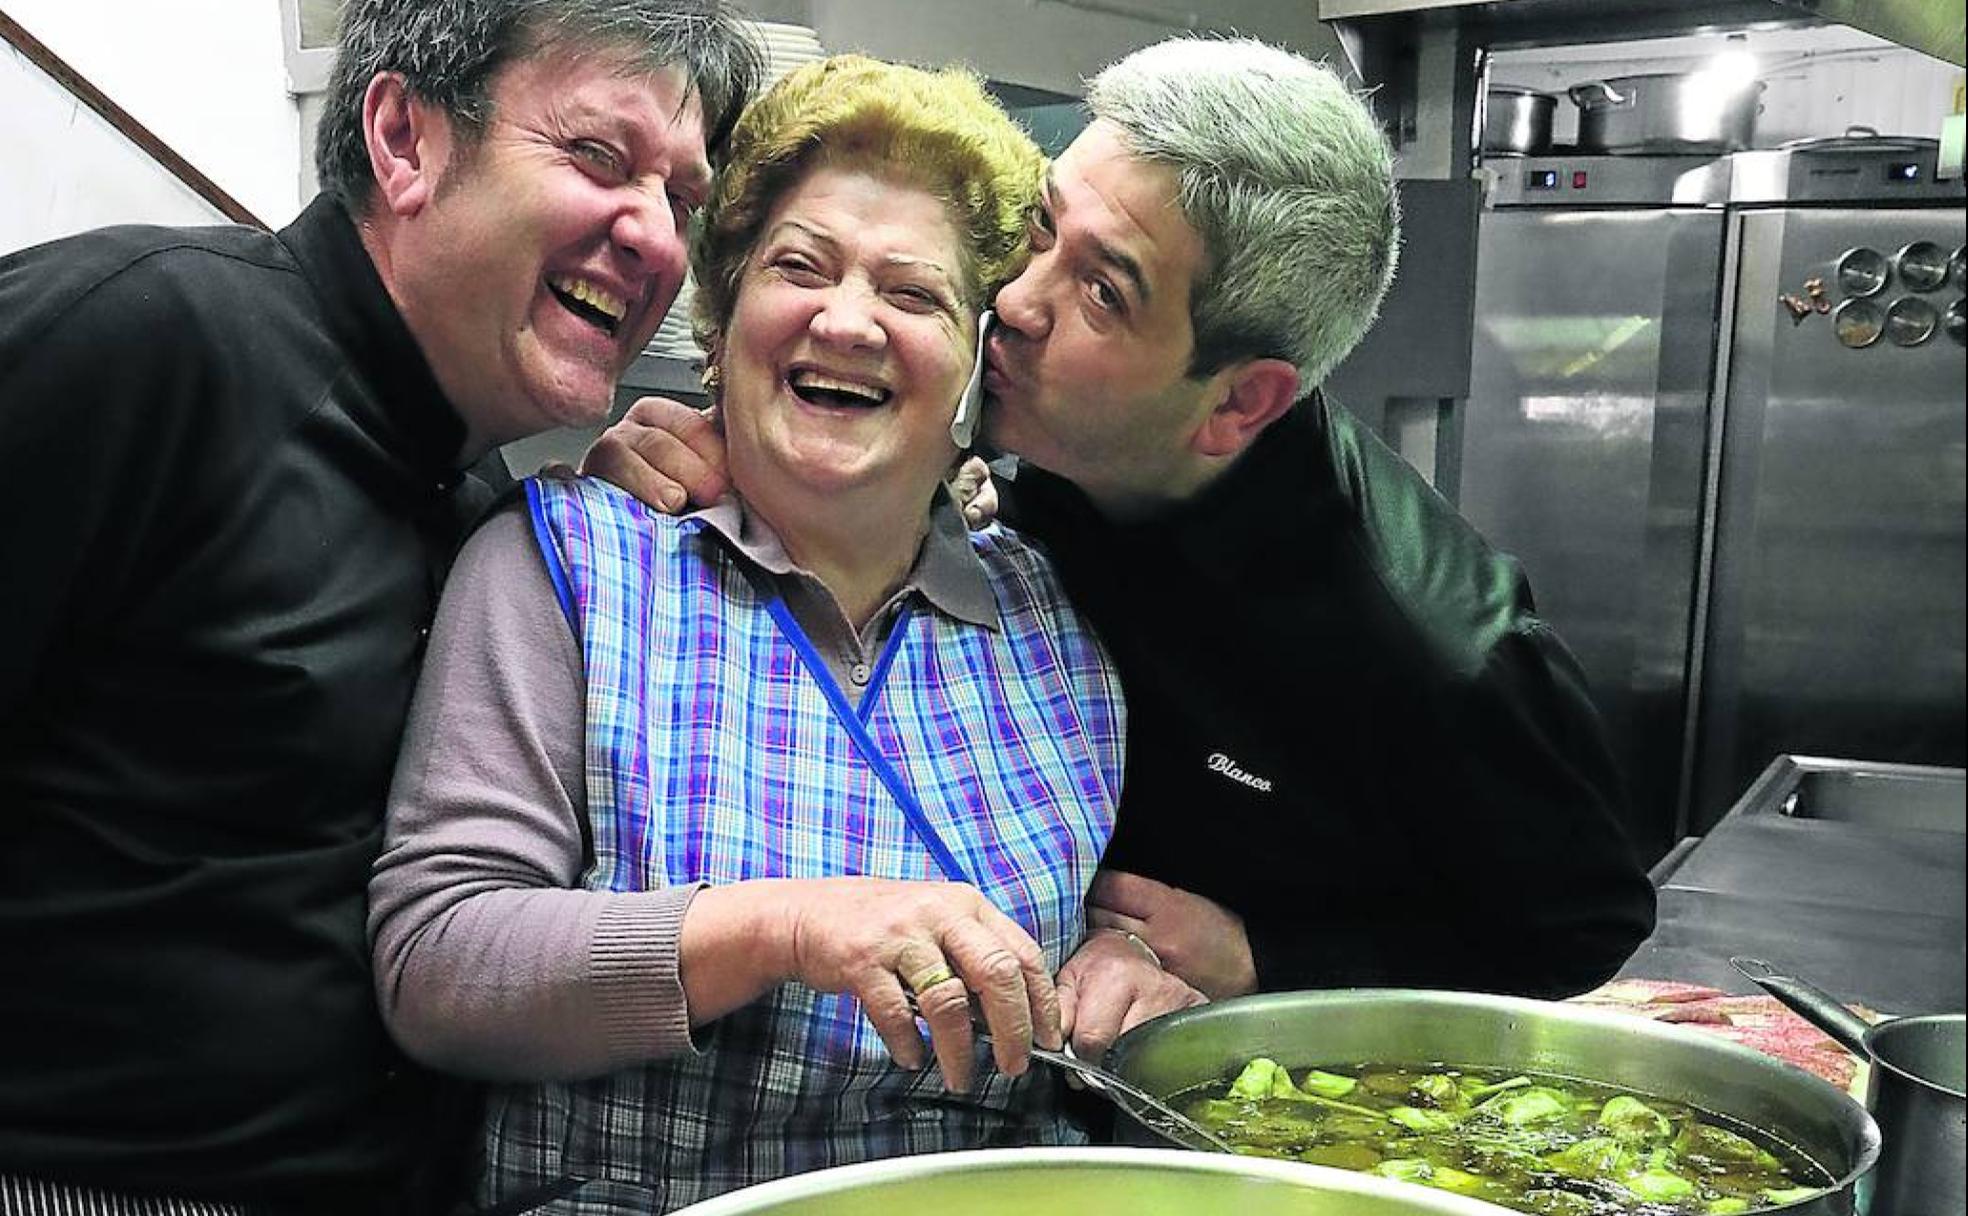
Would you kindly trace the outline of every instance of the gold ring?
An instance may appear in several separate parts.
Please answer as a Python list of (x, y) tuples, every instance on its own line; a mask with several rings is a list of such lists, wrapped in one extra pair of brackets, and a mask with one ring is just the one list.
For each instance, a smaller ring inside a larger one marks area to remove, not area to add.
[(958, 978), (952, 968), (945, 961), (903, 981), (912, 993), (919, 995), (931, 987)]

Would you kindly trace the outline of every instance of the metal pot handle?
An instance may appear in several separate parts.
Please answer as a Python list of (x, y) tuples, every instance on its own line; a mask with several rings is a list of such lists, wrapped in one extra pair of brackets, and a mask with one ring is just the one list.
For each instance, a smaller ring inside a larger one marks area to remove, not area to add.
[(1768, 962), (1755, 958), (1731, 957), (1731, 964), (1783, 1004), (1809, 1021), (1863, 1060), (1871, 1058), (1865, 1040), (1870, 1026), (1830, 994), (1805, 981), (1779, 972)]
[(1606, 104), (1621, 106), (1632, 104), (1634, 94), (1623, 95), (1611, 87), (1606, 81), (1600, 80), (1581, 83), (1570, 87), (1567, 91), (1573, 102), (1583, 108), (1590, 104), (1586, 94), (1596, 89), (1602, 95)]

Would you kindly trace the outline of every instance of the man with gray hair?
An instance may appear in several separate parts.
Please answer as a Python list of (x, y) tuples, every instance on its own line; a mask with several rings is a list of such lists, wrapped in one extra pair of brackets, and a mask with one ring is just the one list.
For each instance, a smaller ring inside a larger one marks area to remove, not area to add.
[(11, 968), (0, 1011), (0, 1213), (417, 1213), (448, 1208), (447, 1121), (433, 1085), (391, 1047), (376, 1011), (363, 906), (401, 732), (444, 570), (489, 489), (463, 471), (501, 441), (607, 416), (617, 380), (670, 308), (684, 273), (683, 225), (708, 188), (714, 151), (762, 72), (756, 48), (714, 0), (351, 0), (319, 146), (324, 193), (286, 230), (111, 228), (0, 257), (0, 475), (21, 505), (0, 515), (0, 548), (14, 571), (0, 618), (0, 946)]
[[(1651, 929), (1653, 893), (1619, 825), (1620, 782), (1577, 663), (1535, 613), (1522, 573), (1318, 386), (1368, 329), (1395, 268), (1398, 214), (1390, 154), (1367, 107), (1327, 68), (1255, 41), (1183, 39), (1138, 50), (1090, 81), (1092, 121), (1051, 168), (1034, 213), (1032, 262), (995, 300), (999, 325), (988, 344), (986, 440), (1025, 463), (1007, 491), (1007, 519), (1046, 543), (1069, 592), (1108, 643), (1129, 699), (1128, 763), (1116, 834), (1089, 899), (1106, 947), (1077, 954), (1058, 977), (1076, 1048), (1096, 1051), (1155, 1006), (1102, 960), (1142, 943), (1181, 978), (1216, 998), (1265, 989), (1398, 984), (1564, 996), (1606, 979)], [(652, 400), (589, 455), (589, 465), (653, 501), (721, 492), (721, 451), (706, 421)]]

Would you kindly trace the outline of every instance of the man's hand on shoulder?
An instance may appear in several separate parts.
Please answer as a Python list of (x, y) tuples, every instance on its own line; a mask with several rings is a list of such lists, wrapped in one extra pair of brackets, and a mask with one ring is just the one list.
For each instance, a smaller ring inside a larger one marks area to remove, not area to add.
[(1205, 995), (1162, 968), (1149, 947), (1125, 932), (1093, 930), (1061, 969), (1055, 982), (1060, 1003), (1062, 1029), (1077, 1056), (1097, 1062), (1117, 1037), (1141, 1022), (1207, 1001)]
[(644, 397), (635, 402), (621, 420), (602, 433), (582, 459), (581, 473), (606, 479), (661, 513), (675, 514), (714, 503), (728, 492), (729, 484), (724, 439), (715, 409), (702, 411), (668, 398)]
[(1164, 966), (1215, 1001), (1256, 991), (1257, 981), (1252, 953), (1242, 920), (1235, 913), (1205, 897), (1126, 871), (1103, 868), (1098, 872), (1087, 897), (1089, 928), (1111, 928), (1138, 935), (1159, 957)]
[(949, 483), (951, 491), (962, 510), (967, 524), (972, 530), (986, 528), (996, 517), (1000, 509), (996, 486), (987, 463), (981, 457), (971, 456), (963, 460)]

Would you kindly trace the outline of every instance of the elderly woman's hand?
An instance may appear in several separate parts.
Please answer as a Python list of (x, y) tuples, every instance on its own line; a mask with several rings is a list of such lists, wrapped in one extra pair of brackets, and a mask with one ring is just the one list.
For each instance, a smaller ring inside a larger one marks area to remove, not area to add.
[(669, 398), (647, 397), (638, 399), (618, 422), (600, 435), (583, 458), (580, 471), (613, 483), (657, 511), (673, 515), (718, 501), (729, 489), (724, 441), (715, 409), (701, 411)]
[(760, 880), (710, 888), (698, 895), (685, 922), (684, 979), (693, 1021), (701, 1023), (754, 999), (772, 984), (793, 979), (821, 991), (854, 995), (897, 1062), (912, 1069), (925, 1064), (923, 1046), (906, 994), (913, 990), (947, 1083), (954, 1092), (968, 1090), (974, 1065), (969, 1005), (973, 992), (992, 1035), (995, 1064), (1006, 1075), (1023, 1074), (1032, 1041), (1055, 1048), (1063, 1042), (1058, 999), (1041, 949), (1027, 932), (967, 884), (844, 877), (840, 878)]

